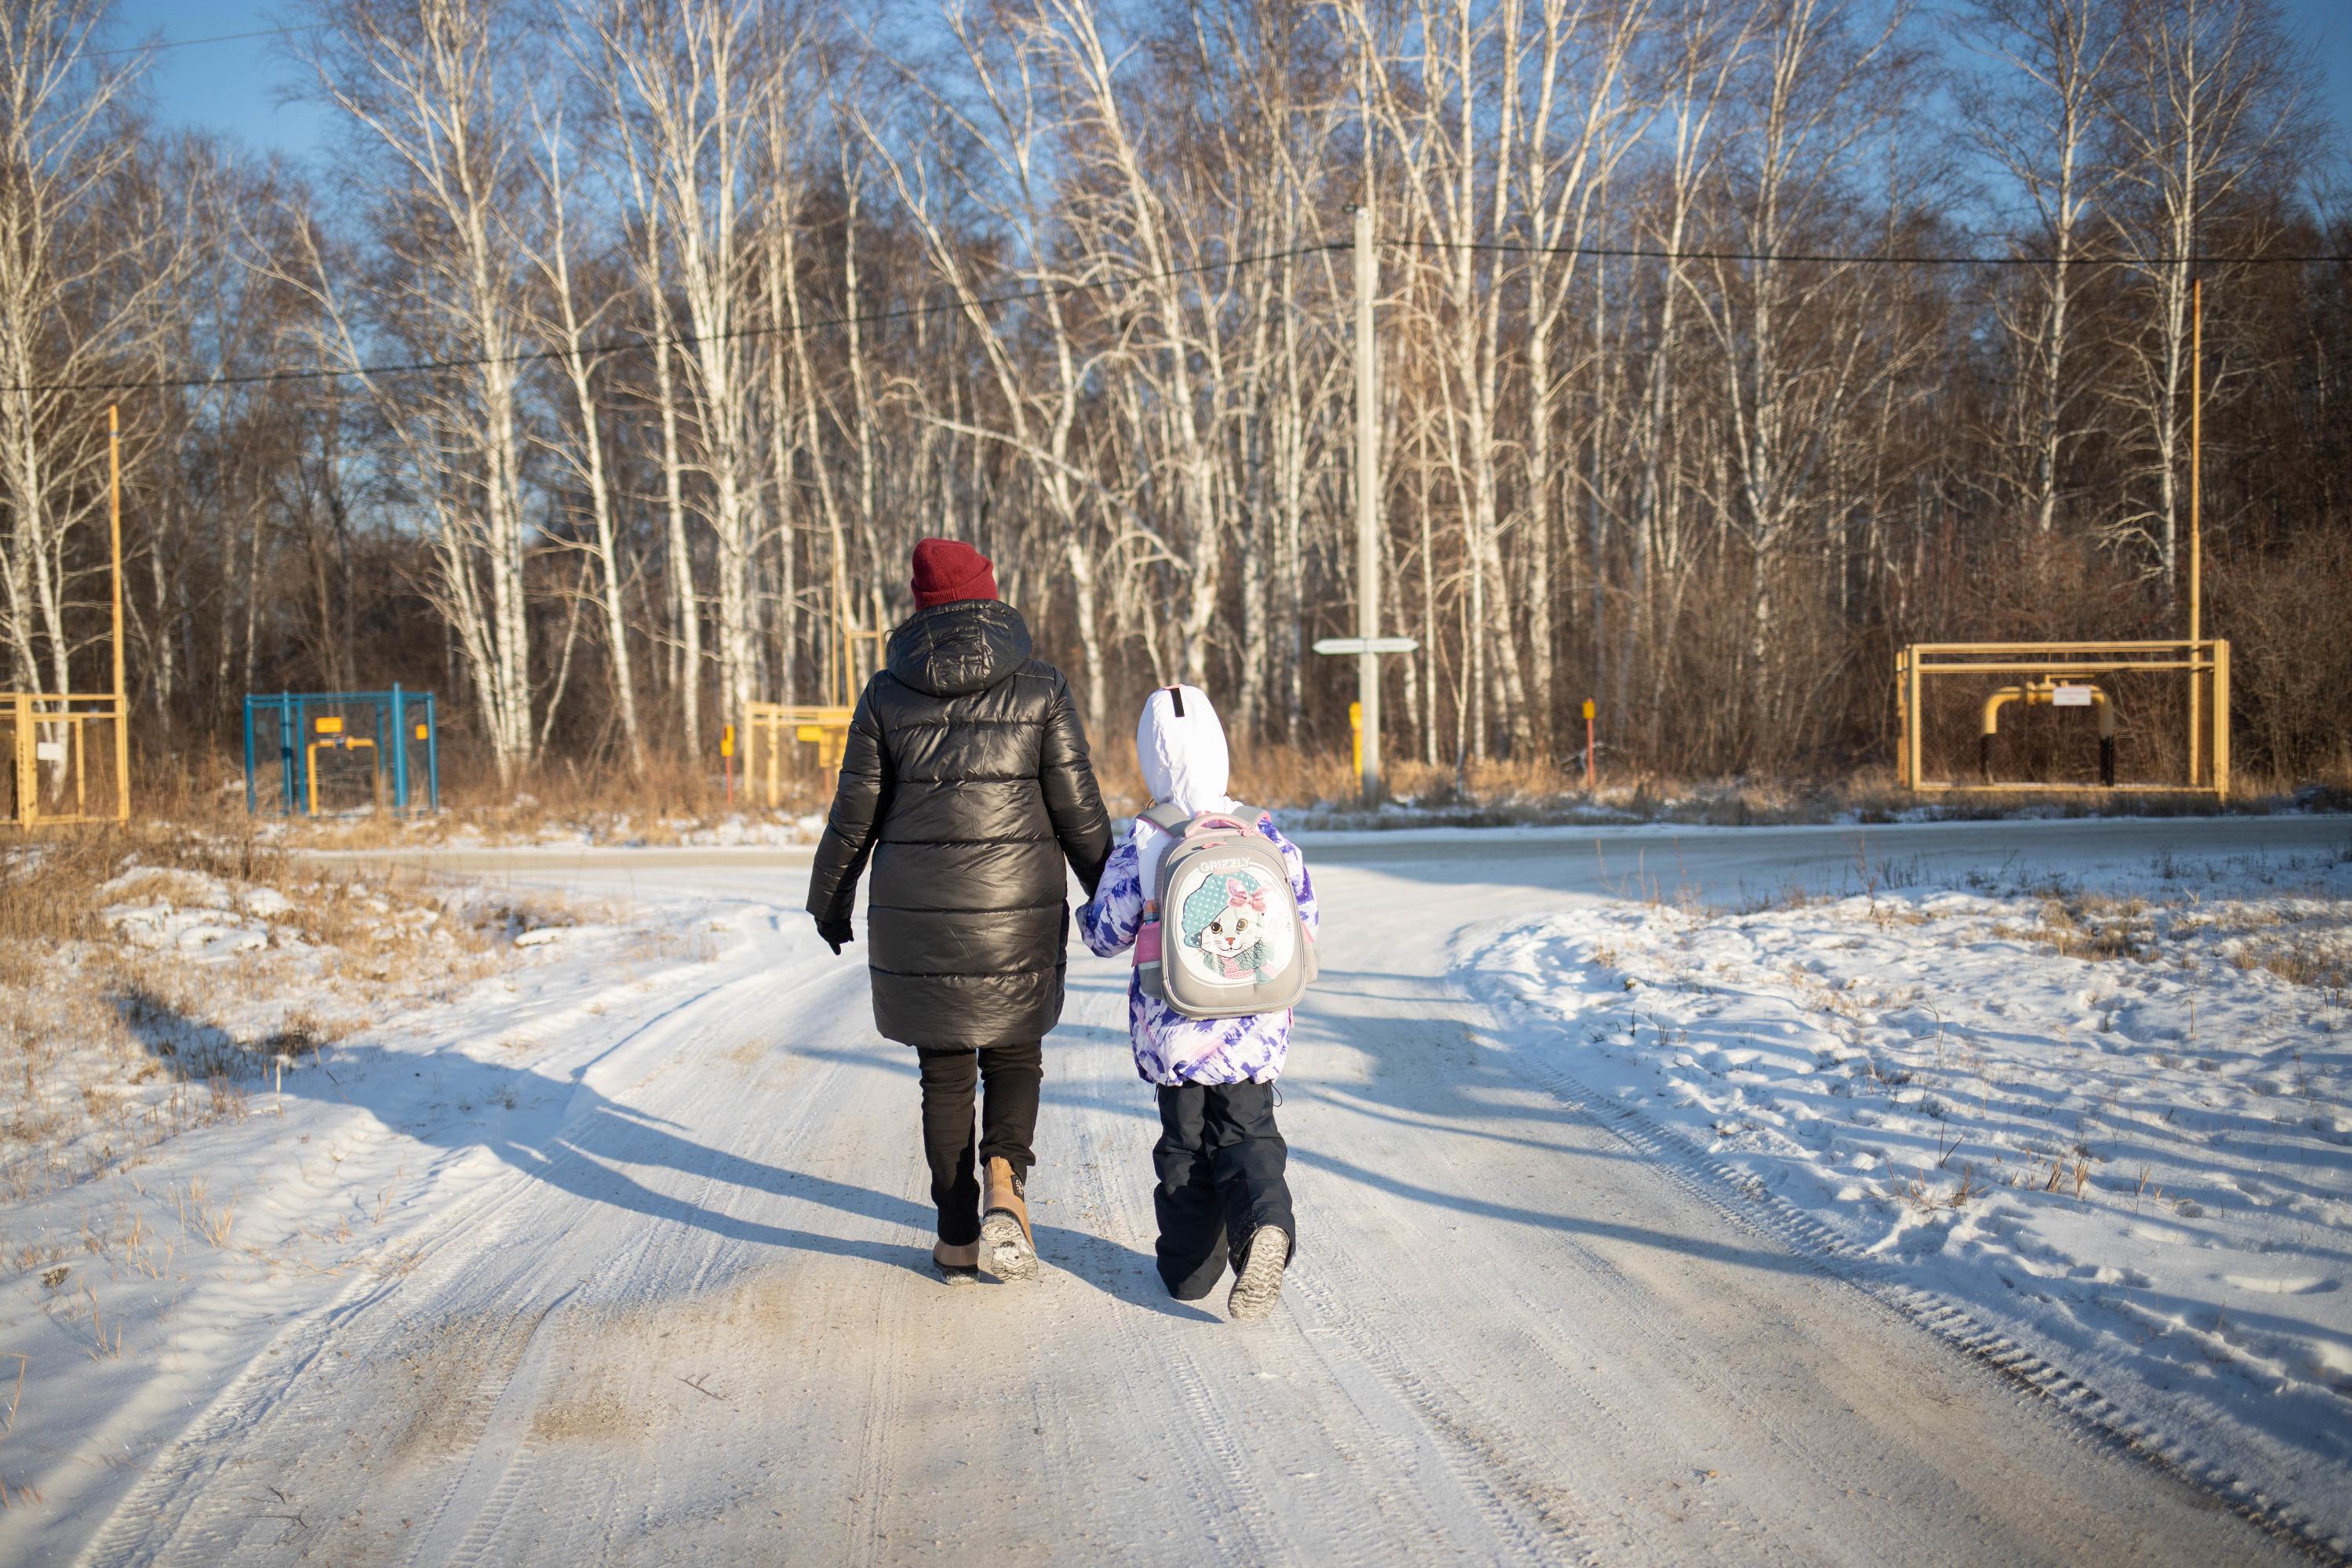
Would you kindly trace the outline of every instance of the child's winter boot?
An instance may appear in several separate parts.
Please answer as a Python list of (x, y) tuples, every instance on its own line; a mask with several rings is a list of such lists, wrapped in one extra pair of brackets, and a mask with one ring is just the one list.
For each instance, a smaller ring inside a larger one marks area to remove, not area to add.
[(940, 1240), (935, 1244), (932, 1252), (933, 1264), (949, 1284), (977, 1282), (981, 1243), (950, 1244)]
[(994, 1155), (985, 1162), (982, 1243), (990, 1270), (1004, 1280), (1034, 1279), (1039, 1268), (1025, 1204), (1023, 1178), (1007, 1159)]
[(1255, 1322), (1268, 1316), (1278, 1302), (1284, 1274), (1292, 1249), (1290, 1236), (1278, 1226), (1261, 1226), (1250, 1237), (1246, 1257), (1239, 1267), (1228, 1300), (1229, 1317), (1235, 1322)]

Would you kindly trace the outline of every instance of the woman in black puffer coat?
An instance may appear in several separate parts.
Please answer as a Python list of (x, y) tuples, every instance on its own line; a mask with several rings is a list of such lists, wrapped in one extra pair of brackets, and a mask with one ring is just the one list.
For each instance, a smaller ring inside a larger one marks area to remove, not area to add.
[[(869, 681), (853, 716), (835, 800), (815, 857), (807, 907), (835, 952), (849, 940), (856, 884), (871, 860), (867, 917), (873, 1006), (879, 1032), (919, 1050), (923, 1084), (925, 1139), (940, 1225), (935, 1260), (950, 1279), (969, 1278), (983, 1258), (1002, 1275), (1033, 1275), (1036, 1265), (1022, 1187), (1030, 1166), (1042, 1069), (1041, 1043), (1062, 1010), (1068, 915), (1066, 865), (1093, 895), (1111, 838), (1078, 716), (1063, 675), (1031, 656), (1030, 633), (1017, 611), (995, 599), (991, 563), (965, 546), (927, 538), (915, 550), (916, 613), (891, 635), (885, 668)], [(982, 1134), (975, 1145), (972, 1112), (976, 1076), (986, 1080)], [(988, 1176), (984, 1217), (974, 1155)]]

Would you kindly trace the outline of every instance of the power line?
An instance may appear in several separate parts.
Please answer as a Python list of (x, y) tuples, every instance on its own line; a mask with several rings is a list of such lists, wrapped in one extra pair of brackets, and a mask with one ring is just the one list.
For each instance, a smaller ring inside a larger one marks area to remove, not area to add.
[[(318, 366), (222, 374), (22, 385), (0, 389), (16, 393), (106, 392), (178, 390), (443, 373), (497, 365), (543, 363), (572, 356), (599, 359), (616, 354), (863, 325), (874, 325), (969, 310), (989, 310), (1010, 305), (1353, 248), (1350, 242), (1326, 242), (1157, 272), (1060, 284), (987, 297), (731, 329), (726, 332), (619, 339), (572, 348), (540, 349), (508, 355), (464, 356), (341, 367)], [(1847, 255), (1687, 251), (1612, 246), (1539, 246), (1503, 242), (1466, 242), (1413, 238), (1382, 240), (1388, 246), (1635, 259), (1828, 264), (2053, 266), (2056, 258), (1963, 255)], [(2159, 266), (2189, 261), (2200, 265), (2325, 264), (2352, 262), (2352, 255), (2241, 256), (2083, 256), (2069, 258), (2070, 264)]]
[(568, 359), (575, 352), (588, 360), (656, 348), (681, 347), (858, 325), (877, 324), (972, 309), (986, 310), (1011, 304), (1230, 269), (1287, 258), (1352, 248), (1344, 243), (1322, 243), (1150, 273), (1055, 285), (974, 299), (959, 298), (934, 304), (736, 329), (725, 332), (621, 339), (569, 349), (543, 349), (506, 355), (470, 356), (341, 367), (308, 367), (236, 373), (14, 386), (0, 390), (19, 393), (108, 392), (195, 389), (368, 377), (385, 378), (504, 365), (520, 365)]
[[(1914, 255), (1767, 253), (1727, 251), (1691, 251), (1591, 246), (1543, 246), (1507, 242), (1478, 242), (1394, 237), (1381, 242), (1400, 248), (1438, 249), (1637, 259), (1844, 265), (1979, 266), (2055, 267), (2060, 260), (2053, 256), (1939, 254)], [(2197, 266), (2352, 263), (2352, 255), (2299, 255), (2153, 256), (2086, 255), (2066, 257), (2066, 265)]]
[(101, 57), (144, 53), (224, 42), (292, 35), (324, 29), (331, 24), (317, 23), (278, 26), (235, 33), (187, 38), (159, 39), (140, 45), (77, 51), (76, 57)]

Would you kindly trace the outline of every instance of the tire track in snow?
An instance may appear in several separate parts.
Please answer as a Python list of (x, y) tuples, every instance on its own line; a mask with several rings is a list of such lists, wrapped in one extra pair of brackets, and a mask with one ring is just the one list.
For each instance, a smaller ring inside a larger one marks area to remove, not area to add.
[(1570, 1522), (1555, 1517), (1556, 1505), (1543, 1495), (1548, 1488), (1533, 1481), (1523, 1451), (1529, 1446), (1525, 1432), (1465, 1395), (1425, 1362), (1419, 1368), (1392, 1339), (1367, 1328), (1364, 1303), (1383, 1294), (1341, 1241), (1326, 1237), (1316, 1240), (1313, 1258), (1302, 1250), (1285, 1289), (1310, 1316), (1316, 1335), (1338, 1341), (1416, 1421), (1415, 1447), (1425, 1446), (1458, 1491), (1476, 1511), (1503, 1555), (1523, 1561), (1594, 1561), (1594, 1554)]
[[(1164, 1410), (1172, 1388), (1188, 1417), (1176, 1430), (1205, 1438), (1205, 1444), (1161, 1445), (1160, 1454), (1180, 1465), (1201, 1513), (1198, 1529), (1235, 1562), (1370, 1563), (1392, 1559), (1401, 1543), (1369, 1499), (1340, 1484), (1362, 1479), (1327, 1420), (1306, 1421), (1295, 1404), (1288, 1371), (1300, 1365), (1297, 1328), (1285, 1320), (1252, 1327), (1200, 1320), (1170, 1324), (1148, 1309), (1114, 1294), (1108, 1301), (1123, 1343), (1116, 1354), (1129, 1410)], [(1066, 1078), (1082, 1095), (1076, 1122), (1077, 1190), (1084, 1208), (1099, 1215), (1113, 1237), (1135, 1237), (1148, 1249), (1157, 1230), (1149, 1186), (1119, 1173), (1150, 1171), (1148, 1130), (1158, 1124), (1129, 1114), (1119, 1100), (1151, 1092), (1133, 1077), (1124, 1045), (1066, 1050), (1060, 1059), (1084, 1070)], [(1324, 1484), (1289, 1485), (1275, 1496), (1261, 1475), (1304, 1450)], [(1115, 1015), (1118, 1033), (1124, 1034), (1125, 998), (1116, 993), (1094, 1011)], [(1155, 1458), (1151, 1480), (1139, 1495), (1145, 1508), (1165, 1496)], [(1103, 1479), (1123, 1496), (1132, 1489), (1122, 1473)], [(1197, 1305), (1217, 1319), (1218, 1291)], [(1423, 1520), (1429, 1542), (1444, 1541), (1433, 1521)], [(1160, 1288), (1155, 1271), (1147, 1289)]]
[[(700, 1293), (722, 1254), (753, 1244), (714, 1239), (698, 1223), (640, 1223), (630, 1228), (634, 1234), (625, 1262), (598, 1279), (598, 1302), (534, 1353), (533, 1376), (514, 1378), (505, 1391), (496, 1422), (486, 1422), (475, 1437), (466, 1470), (453, 1483), (438, 1514), (465, 1532), (457, 1542), (447, 1542), (448, 1528), (427, 1531), (410, 1558), (420, 1568), (505, 1561), (515, 1544), (503, 1539), (527, 1488), (543, 1512), (571, 1520), (597, 1517), (614, 1492), (583, 1467), (562, 1466), (550, 1489), (541, 1461), (550, 1450), (533, 1433), (543, 1406), (544, 1372), (557, 1355), (597, 1336), (651, 1300), (692, 1299)], [(743, 1019), (772, 1017), (777, 1004), (840, 977), (824, 973), (795, 986), (755, 985), (716, 1018), (694, 1019), (695, 1032), (724, 1040)], [(818, 1103), (831, 1100), (848, 1066), (839, 1060), (822, 1062), (791, 1052), (794, 1071), (781, 1090)], [(735, 1219), (747, 1196), (741, 1185), (704, 1171), (691, 1195), (680, 1200), (692, 1211)], [(709, 1092), (709, 1080), (689, 1074), (688, 1104), (664, 1103), (688, 1128), (703, 1120), (681, 1116), (687, 1110), (724, 1108), (726, 1095)], [(819, 1129), (813, 1118), (788, 1122), (779, 1145), (760, 1153), (789, 1159), (796, 1156)], [(640, 1531), (649, 1531), (659, 1516), (659, 1466), (654, 1466), (636, 1510)], [(483, 1465), (497, 1478), (486, 1490), (471, 1472)], [(712, 1067), (708, 1051), (697, 1061), (673, 1060), (698, 1071)], [(582, 1156), (599, 1170), (614, 1170), (603, 1160)], [(627, 1165), (625, 1149), (610, 1155), (615, 1165)]]
[[(588, 1112), (576, 1093), (550, 1141), (554, 1152), (533, 1171), (514, 1170), (462, 1200), (409, 1241), (415, 1263), (402, 1278), (361, 1281), (331, 1308), (296, 1323), (239, 1375), (101, 1531), (83, 1561), (98, 1563), (147, 1561), (167, 1550), (209, 1561), (226, 1552), (272, 1545), (306, 1551), (329, 1520), (299, 1492), (289, 1504), (303, 1523), (278, 1542), (252, 1540), (266, 1511), (223, 1483), (223, 1469), (251, 1464), (250, 1448), (291, 1427), (295, 1441), (284, 1478), (318, 1464), (318, 1432), (336, 1431), (352, 1374), (390, 1365), (405, 1348), (473, 1369), (471, 1384), (461, 1396), (428, 1388), (422, 1408), (402, 1407), (413, 1431), (428, 1431), (437, 1447), (474, 1449), (530, 1347), (531, 1335), (513, 1332), (541, 1286), (534, 1233), (518, 1234), (547, 1194), (587, 1169), (604, 1168), (563, 1137)], [(599, 1065), (646, 1053), (675, 1054), (680, 1038), (763, 1006), (776, 981), (762, 969), (721, 979), (634, 1024), (575, 1071), (581, 1081)], [(398, 1311), (407, 1301), (470, 1299), (479, 1306), (423, 1329)], [(504, 1281), (488, 1293), (462, 1283), (486, 1260), (508, 1260)], [(682, 1227), (642, 1227), (642, 1249)], [(356, 1502), (333, 1521), (360, 1517), (368, 1505)], [(817, 976), (787, 988), (787, 996), (832, 977)], [(467, 1468), (461, 1465), (450, 1494), (467, 1486)], [(354, 1482), (347, 1474), (330, 1482), (350, 1491)]]
[(859, 1446), (846, 1560), (860, 1565), (885, 1562), (885, 1505), (896, 1500), (897, 1446), (899, 1440), (900, 1384), (906, 1359), (900, 1354), (911, 1276), (901, 1271), (885, 1279), (881, 1287), (881, 1301), (869, 1309), (875, 1333), (863, 1349), (873, 1359), (867, 1372), (864, 1425)]
[[(1545, 1146), (1489, 1151), (1475, 1170), (1462, 1157), (1473, 1146), (1441, 1125), (1395, 1119), (1383, 1107), (1381, 1116), (1402, 1129), (1371, 1135), (1409, 1145), (1419, 1186), (1527, 1207), (1529, 1218), (1505, 1229), (1466, 1225), (1447, 1227), (1439, 1301), (1407, 1296), (1395, 1270), (1374, 1270), (1346, 1239), (1367, 1228), (1360, 1220), (1323, 1247), (1347, 1281), (1334, 1292), (1363, 1318), (1382, 1302), (1384, 1321), (1402, 1324), (1438, 1384), (1421, 1385), (1444, 1429), (1489, 1460), (1538, 1519), (1556, 1526), (1585, 1552), (1621, 1561), (1629, 1550), (1665, 1562), (1688, 1546), (1663, 1542), (1633, 1507), (1603, 1507), (1603, 1496), (1632, 1497), (1629, 1482), (1680, 1473), (1702, 1440), (1726, 1433), (1763, 1432), (1774, 1446), (1805, 1460), (1819, 1486), (1838, 1492), (1836, 1467), (1807, 1443), (1800, 1423), (1787, 1423), (1735, 1381), (1715, 1376), (1710, 1357), (1694, 1357), (1647, 1381), (1641, 1409), (1603, 1396), (1611, 1382), (1588, 1378), (1584, 1369), (1606, 1364), (1621, 1369), (1640, 1345), (1644, 1325), (1675, 1310), (1652, 1287), (1570, 1232), (1547, 1228), (1527, 1235), (1574, 1148)], [(1481, 1355), (1492, 1355), (1494, 1334), (1508, 1334), (1521, 1382), (1540, 1364), (1546, 1397), (1572, 1405), (1581, 1420), (1519, 1410), (1521, 1385), (1475, 1394), (1475, 1368), (1461, 1363), (1446, 1334), (1421, 1331), (1446, 1321), (1441, 1291), (1447, 1281), (1475, 1281), (1490, 1322)], [(1359, 1215), (1386, 1218), (1385, 1234), (1433, 1233), (1432, 1200), (1376, 1186), (1349, 1189)], [(1723, 1499), (1709, 1499), (1709, 1513), (1740, 1536), (1732, 1548), (1746, 1557), (1769, 1556), (1769, 1547), (1724, 1514)], [(1310, 1152), (1301, 1183), (1311, 1189), (1328, 1179)], [(1341, 1114), (1361, 1113), (1364, 1105), (1326, 1097)], [(1683, 1436), (1680, 1448), (1669, 1448), (1662, 1434), (1670, 1427)]]
[[(1202, 1386), (1199, 1366), (1178, 1333), (1148, 1333), (1154, 1320), (1145, 1309), (1113, 1296), (1108, 1303), (1119, 1341), (1113, 1351), (1128, 1410), (1165, 1409), (1171, 1393), (1181, 1397), (1187, 1418), (1176, 1424), (1178, 1441), (1161, 1446), (1160, 1456), (1180, 1468), (1202, 1537), (1221, 1548), (1230, 1560), (1258, 1563), (1295, 1561), (1297, 1545), (1282, 1531), (1249, 1471), (1247, 1458), (1237, 1452), (1231, 1428)], [(1121, 1157), (1105, 1145), (1105, 1124), (1117, 1128), (1119, 1121), (1103, 1099), (1103, 1076), (1097, 1071), (1086, 1080), (1090, 1095), (1085, 1112), (1075, 1119), (1078, 1189), (1089, 1207), (1111, 1219), (1113, 1234), (1155, 1235), (1156, 1220), (1140, 1216), (1127, 1186), (1108, 1176), (1109, 1161)], [(1164, 1505), (1165, 1487), (1150, 1471), (1108, 1477), (1115, 1517), (1135, 1517), (1136, 1511)], [(1205, 1436), (1208, 1449), (1188, 1439)]]

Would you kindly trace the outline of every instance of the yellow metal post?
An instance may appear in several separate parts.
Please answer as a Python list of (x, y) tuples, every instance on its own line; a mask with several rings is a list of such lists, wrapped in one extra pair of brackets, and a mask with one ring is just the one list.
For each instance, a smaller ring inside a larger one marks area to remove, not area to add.
[(2218, 639), (2212, 645), (2213, 716), (2212, 755), (2212, 777), (2214, 792), (2220, 797), (2226, 798), (2230, 789), (2230, 734), (2229, 642)]
[(1910, 712), (1908, 674), (1909, 655), (1907, 650), (1897, 650), (1896, 659), (1898, 724), (1898, 751), (1897, 755), (1898, 786), (1910, 788), (1914, 783), (1909, 771), (1909, 748)]
[(129, 814), (127, 692), (123, 630), (120, 436), (119, 405), (110, 404), (108, 414), (110, 448), (110, 516), (112, 580), (111, 602), (113, 718), (116, 771), (116, 821), (127, 821)]
[(30, 827), (38, 815), (38, 783), (35, 733), (33, 726), (34, 701), (29, 693), (14, 694), (14, 743), (16, 793), (16, 820), (20, 825)]
[(1921, 787), (1923, 776), (1921, 771), (1923, 716), (1920, 706), (1921, 691), (1919, 660), (1915, 652), (1908, 663), (1906, 713), (1906, 754), (1910, 785), (1916, 789)]

